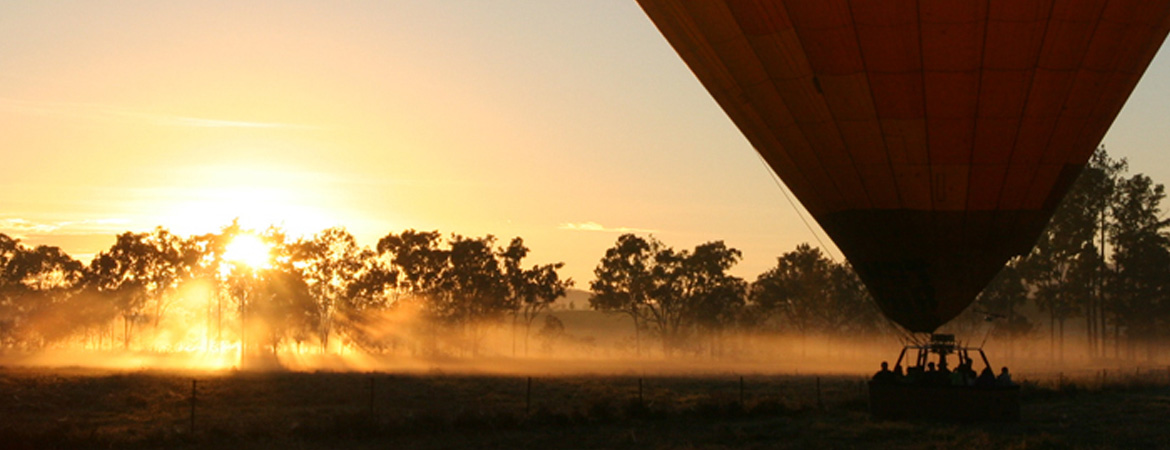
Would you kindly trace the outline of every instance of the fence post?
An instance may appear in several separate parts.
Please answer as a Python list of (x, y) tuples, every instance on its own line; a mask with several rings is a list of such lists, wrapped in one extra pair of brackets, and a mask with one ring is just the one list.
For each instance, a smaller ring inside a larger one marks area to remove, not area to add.
[(192, 378), (191, 390), (190, 405), (189, 426), (191, 435), (195, 435), (195, 417), (196, 411), (197, 389), (197, 380)]
[(369, 380), (369, 413), (371, 417), (375, 415), (375, 381), (376, 379), (372, 374)]
[(817, 405), (818, 409), (823, 410), (824, 408), (821, 392), (821, 377), (817, 375), (816, 380), (816, 395)]
[(527, 379), (526, 400), (525, 414), (527, 417), (530, 413), (531, 399), (532, 377), (528, 375)]
[(641, 376), (638, 380), (638, 393), (639, 407), (644, 407), (643, 386), (643, 379)]
[(739, 377), (739, 403), (741, 409), (745, 408), (744, 397), (744, 378), (741, 374)]

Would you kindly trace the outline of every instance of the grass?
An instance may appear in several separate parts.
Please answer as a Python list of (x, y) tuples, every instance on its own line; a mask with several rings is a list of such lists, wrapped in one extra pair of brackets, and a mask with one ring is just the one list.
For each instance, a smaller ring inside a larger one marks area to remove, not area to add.
[[(874, 421), (867, 414), (866, 396), (857, 377), (820, 376), (822, 408), (818, 406), (815, 375), (745, 375), (742, 399), (738, 375), (660, 376), (643, 378), (640, 398), (637, 375), (533, 377), (530, 398), (527, 377), (442, 374), (280, 373), (53, 370), (9, 367), (0, 369), (0, 443), (5, 448), (371, 448), (708, 448), (1152, 448), (1170, 446), (1170, 432), (1163, 422), (1170, 414), (1170, 388), (1154, 379), (1119, 379), (1113, 384), (1027, 382), (1024, 386), (1023, 421), (1011, 424), (955, 424), (924, 421)], [(198, 383), (194, 434), (189, 427), (192, 379)]]

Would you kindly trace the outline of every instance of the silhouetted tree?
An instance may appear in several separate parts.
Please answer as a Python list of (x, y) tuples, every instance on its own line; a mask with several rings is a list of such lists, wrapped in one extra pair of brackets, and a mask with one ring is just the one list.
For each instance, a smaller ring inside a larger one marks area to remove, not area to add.
[(652, 271), (655, 256), (662, 245), (655, 239), (646, 240), (632, 234), (622, 234), (612, 248), (606, 250), (605, 255), (594, 271), (595, 277), (590, 286), (592, 293), (589, 299), (590, 306), (594, 309), (628, 315), (633, 321), (635, 332), (635, 352), (640, 355), (640, 334), (644, 309), (655, 286)]
[(226, 342), (224, 321), (229, 312), (224, 302), (231, 298), (227, 290), (231, 267), (225, 263), (223, 256), (232, 239), (242, 231), (237, 221), (221, 229), (219, 233), (210, 233), (192, 236), (186, 239), (183, 245), (187, 263), (190, 268), (192, 281), (200, 283), (209, 288), (206, 292), (207, 296), (203, 299), (205, 303), (205, 343), (209, 349), (219, 350)]
[(742, 254), (739, 250), (727, 247), (721, 240), (699, 245), (683, 262), (682, 291), (689, 321), (701, 332), (706, 333), (710, 338), (710, 352), (712, 356), (719, 354), (724, 330), (735, 323), (740, 316), (746, 303), (747, 282), (738, 277), (732, 276), (726, 272), (741, 260)]
[(1116, 207), (1112, 208), (1115, 219), (1109, 234), (1114, 247), (1113, 258), (1115, 270), (1110, 289), (1113, 295), (1112, 306), (1117, 313), (1117, 318), (1129, 337), (1131, 353), (1135, 339), (1151, 339), (1165, 334), (1164, 329), (1170, 318), (1170, 301), (1166, 298), (1170, 293), (1170, 241), (1163, 230), (1170, 226), (1170, 220), (1160, 219), (1160, 202), (1166, 197), (1163, 186), (1152, 182), (1151, 178), (1138, 174), (1123, 180), (1118, 184)]
[(0, 347), (11, 347), (20, 342), (38, 347), (50, 342), (63, 339), (80, 327), (89, 325), (94, 318), (84, 313), (89, 311), (66, 308), (70, 299), (76, 292), (84, 275), (82, 264), (56, 247), (46, 246), (26, 247), (17, 240), (0, 233)]
[(589, 302), (594, 309), (617, 312), (631, 316), (638, 331), (643, 326), (654, 332), (662, 341), (664, 355), (670, 355), (674, 349), (682, 348), (691, 332), (702, 326), (712, 332), (727, 323), (743, 300), (744, 282), (725, 273), (739, 261), (741, 253), (719, 241), (698, 245), (694, 251), (677, 251), (652, 238), (645, 240), (630, 233), (619, 237), (615, 246), (608, 250), (595, 272), (597, 278), (591, 285), (593, 293)]
[(342, 332), (349, 341), (369, 351), (381, 351), (400, 343), (400, 339), (386, 336), (393, 336), (392, 330), (383, 330), (388, 325), (383, 321), (385, 314), (396, 304), (400, 290), (398, 289), (400, 274), (391, 264), (389, 255), (380, 255), (372, 251), (364, 250), (360, 253), (360, 267), (348, 285), (343, 307), (340, 312), (342, 317), (340, 323)]
[[(323, 352), (329, 349), (330, 337), (334, 332), (338, 309), (352, 310), (353, 305), (346, 297), (349, 292), (349, 285), (357, 276), (363, 266), (363, 260), (366, 256), (352, 235), (342, 228), (330, 228), (319, 233), (308, 239), (300, 239), (289, 246), (292, 267), (298, 270), (315, 302), (317, 311), (314, 315), (318, 320), (315, 332)], [(349, 317), (353, 314), (343, 314), (343, 317)]]
[[(127, 232), (118, 236), (114, 246), (94, 258), (89, 267), (87, 282), (99, 293), (110, 297), (123, 319), (124, 348), (129, 348), (135, 325), (152, 322), (157, 326), (169, 303), (168, 295), (188, 273), (189, 268), (185, 264), (182, 240), (159, 226), (151, 233), (137, 233)], [(153, 314), (147, 314), (147, 308), (152, 305)]]
[(249, 300), (245, 305), (248, 315), (253, 318), (249, 324), (274, 356), (282, 343), (289, 339), (299, 342), (303, 341), (320, 326), (320, 309), (308, 285), (296, 270), (286, 265), (279, 266), (261, 271), (249, 295)]
[(484, 322), (497, 320), (512, 309), (508, 303), (508, 288), (494, 253), (495, 238), (490, 235), (479, 238), (469, 238), (454, 234), (450, 241), (450, 266), (444, 278), (445, 295), (438, 296), (431, 301), (438, 299), (443, 302), (439, 306), (443, 319), (452, 324), (460, 325), (473, 353), (477, 353)]
[(391, 233), (379, 240), (377, 250), (380, 255), (389, 255), (392, 271), (398, 276), (397, 286), (405, 300), (421, 302), (424, 306), (424, 310), (432, 318), (441, 317), (441, 312), (435, 309), (438, 304), (421, 300), (429, 296), (442, 294), (444, 272), (448, 269), (449, 251), (441, 248), (441, 236), (438, 231), (420, 232), (413, 230), (407, 230), (398, 235)]
[(1011, 260), (1005, 266), (978, 296), (975, 302), (974, 313), (982, 319), (996, 321), (992, 332), (996, 335), (1008, 338), (1009, 343), (1028, 334), (1033, 329), (1033, 325), (1028, 317), (1021, 313), (1019, 309), (1028, 299), (1028, 293), (1022, 276), (1017, 267), (1021, 259), (1018, 257)]
[(1097, 199), (1089, 197), (1085, 185), (1089, 181), (1083, 181), (1074, 185), (1070, 192), (1057, 208), (1047, 227), (1032, 250), (1020, 263), (1018, 268), (1033, 289), (1031, 295), (1038, 306), (1049, 314), (1050, 342), (1052, 353), (1063, 359), (1064, 351), (1064, 325), (1066, 320), (1081, 314), (1091, 298), (1097, 269), (1097, 250), (1093, 245), (1093, 239), (1096, 234), (1098, 219), (1094, 206), (1098, 203)]
[(550, 305), (558, 298), (565, 296), (567, 289), (573, 285), (573, 279), (561, 280), (557, 270), (563, 267), (563, 263), (550, 264), (524, 269), (521, 263), (529, 251), (521, 238), (516, 237), (505, 247), (498, 250), (497, 255), (500, 261), (507, 291), (506, 305), (512, 310), (513, 338), (513, 355), (516, 351), (515, 338), (515, 327), (517, 320), (524, 324), (524, 353), (528, 354), (528, 343), (532, 321), (540, 314), (548, 310)]
[(781, 320), (782, 324), (793, 329), (802, 335), (815, 331), (818, 325), (816, 319), (824, 305), (830, 302), (829, 295), (831, 284), (831, 262), (823, 256), (819, 249), (813, 248), (807, 244), (800, 244), (794, 251), (786, 253), (778, 258), (777, 266), (760, 275), (751, 286), (750, 298), (753, 303), (758, 306), (763, 313)]
[(751, 286), (750, 298), (754, 308), (776, 325), (791, 329), (803, 337), (815, 333), (830, 335), (841, 333), (863, 334), (875, 331), (884, 321), (861, 281), (849, 266), (838, 264), (828, 259), (817, 249), (801, 243), (794, 251), (786, 253), (778, 258), (777, 265), (759, 276)]
[(1079, 201), (1096, 220), (1095, 226), (1097, 238), (1088, 248), (1096, 250), (1095, 273), (1092, 274), (1092, 289), (1084, 307), (1084, 316), (1086, 320), (1086, 336), (1091, 355), (1104, 355), (1104, 345), (1110, 312), (1106, 299), (1109, 268), (1106, 263), (1107, 233), (1110, 211), (1115, 202), (1117, 184), (1121, 176), (1129, 168), (1126, 159), (1113, 160), (1102, 145), (1095, 151), (1088, 164), (1070, 190), (1070, 195), (1079, 195), (1083, 200)]
[(890, 329), (888, 321), (884, 317), (862, 281), (848, 264), (832, 263), (830, 275), (830, 303), (820, 309), (821, 321), (828, 333), (841, 332), (851, 336), (863, 336)]

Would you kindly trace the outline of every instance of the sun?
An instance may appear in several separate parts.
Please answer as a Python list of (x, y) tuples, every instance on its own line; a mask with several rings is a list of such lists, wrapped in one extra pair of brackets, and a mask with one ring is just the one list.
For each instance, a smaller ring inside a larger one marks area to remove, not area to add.
[(227, 246), (223, 256), (226, 261), (238, 263), (256, 269), (260, 269), (269, 267), (271, 262), (271, 247), (257, 236), (250, 234), (241, 234), (233, 238), (232, 242)]

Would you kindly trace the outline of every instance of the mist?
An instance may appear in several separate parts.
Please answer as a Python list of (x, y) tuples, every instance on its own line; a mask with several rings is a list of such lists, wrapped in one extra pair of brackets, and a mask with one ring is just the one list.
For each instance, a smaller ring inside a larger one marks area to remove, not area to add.
[[(873, 373), (882, 360), (894, 365), (903, 347), (928, 338), (887, 331), (862, 335), (793, 334), (757, 331), (725, 331), (715, 335), (693, 335), (674, 348), (664, 347), (660, 339), (643, 331), (636, 336), (630, 318), (591, 310), (555, 309), (538, 315), (529, 330), (509, 319), (456, 324), (437, 323), (426, 320), (417, 308), (398, 308), (362, 319), (363, 343), (337, 335), (326, 345), (314, 338), (264, 343), (264, 334), (273, 332), (258, 321), (242, 334), (254, 336), (249, 350), (241, 351), (239, 321), (233, 320), (216, 330), (212, 292), (204, 285), (193, 283), (183, 287), (184, 300), (170, 303), (168, 314), (156, 324), (146, 321), (125, 340), (126, 327), (113, 322), (38, 348), (7, 348), (0, 355), (0, 366), (73, 367), (113, 370), (191, 370), (213, 372), (254, 371), (439, 373), (509, 375), (611, 375), (830, 374), (865, 377)], [(1124, 343), (1119, 357), (1094, 357), (1075, 330), (1066, 335), (1062, 352), (1054, 352), (1047, 336), (1039, 332), (1020, 339), (997, 336), (995, 322), (960, 321), (939, 331), (955, 334), (961, 347), (982, 348), (994, 369), (1007, 365), (1022, 379), (1098, 379), (1110, 371), (1116, 376), (1136, 370), (1154, 370), (1170, 361), (1149, 355), (1163, 355), (1168, 346), (1164, 342)], [(909, 349), (904, 364), (909, 364), (915, 349)], [(977, 367), (984, 365), (976, 356)]]

